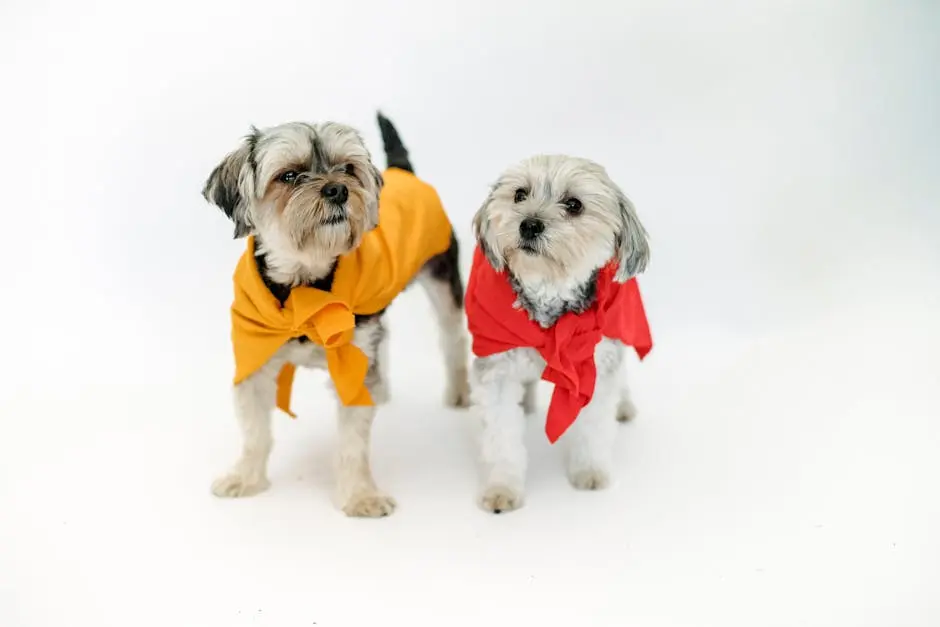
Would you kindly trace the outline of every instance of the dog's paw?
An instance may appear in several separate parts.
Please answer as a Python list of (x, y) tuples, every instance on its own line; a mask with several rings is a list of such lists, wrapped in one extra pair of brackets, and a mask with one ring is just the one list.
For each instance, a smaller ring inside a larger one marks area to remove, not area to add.
[(502, 485), (494, 485), (485, 489), (480, 499), (480, 505), (484, 510), (495, 514), (506, 513), (520, 508), (523, 504), (523, 497), (522, 493)]
[(464, 376), (450, 383), (445, 391), (444, 402), (447, 407), (456, 408), (467, 408), (470, 404), (470, 387), (467, 378)]
[(352, 496), (343, 508), (343, 512), (348, 516), (353, 517), (378, 518), (387, 516), (393, 513), (397, 505), (393, 498), (377, 493), (367, 493), (359, 495)]
[(629, 399), (621, 399), (617, 406), (616, 417), (617, 421), (622, 423), (630, 421), (634, 419), (639, 412), (633, 402)]
[(211, 491), (215, 496), (225, 498), (235, 498), (251, 496), (263, 492), (271, 485), (265, 476), (248, 477), (237, 472), (233, 472), (215, 480), (211, 487)]
[(610, 474), (606, 471), (597, 469), (582, 470), (574, 471), (569, 474), (569, 479), (573, 487), (579, 490), (601, 490), (607, 488), (610, 484)]

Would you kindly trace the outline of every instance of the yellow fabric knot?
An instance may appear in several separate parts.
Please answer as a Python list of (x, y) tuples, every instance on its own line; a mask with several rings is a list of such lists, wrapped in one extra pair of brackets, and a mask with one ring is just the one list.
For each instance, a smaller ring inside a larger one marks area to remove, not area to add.
[[(292, 313), (292, 331), (290, 339), (305, 336), (312, 342), (324, 346), (328, 369), (341, 402), (345, 405), (373, 405), (372, 399), (364, 384), (369, 360), (359, 348), (351, 344), (355, 327), (355, 317), (347, 304), (338, 301), (330, 293), (306, 286), (292, 289), (283, 311)], [(289, 362), (281, 370), (278, 377), (277, 406), (291, 416), (296, 417), (290, 408), (290, 400), (295, 366)]]

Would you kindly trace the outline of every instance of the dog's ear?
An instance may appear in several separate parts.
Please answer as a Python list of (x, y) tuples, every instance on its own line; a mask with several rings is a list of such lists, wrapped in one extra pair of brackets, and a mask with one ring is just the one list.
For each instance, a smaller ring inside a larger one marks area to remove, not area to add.
[(493, 199), (494, 186), (487, 198), (475, 214), (472, 222), (474, 234), (483, 254), (492, 267), (498, 272), (502, 271), (505, 265), (505, 261), (499, 252), (496, 243), (492, 237), (489, 216), (489, 209)]
[(365, 231), (371, 230), (378, 226), (379, 220), (379, 199), (380, 193), (384, 185), (384, 179), (380, 170), (375, 165), (370, 163), (369, 170), (369, 175), (375, 188), (374, 201), (371, 201), (367, 207), (367, 214), (369, 223)]
[(650, 255), (648, 235), (645, 229), (639, 220), (635, 208), (632, 203), (622, 191), (615, 186), (620, 222), (620, 229), (616, 241), (616, 254), (619, 266), (614, 279), (621, 283), (625, 282), (644, 271), (649, 261)]
[(227, 155), (212, 171), (205, 183), (202, 194), (207, 201), (219, 207), (234, 224), (234, 235), (236, 239), (243, 237), (251, 232), (248, 217), (248, 207), (245, 197), (245, 185), (253, 179), (252, 156), (258, 133), (254, 127), (251, 133), (238, 148)]

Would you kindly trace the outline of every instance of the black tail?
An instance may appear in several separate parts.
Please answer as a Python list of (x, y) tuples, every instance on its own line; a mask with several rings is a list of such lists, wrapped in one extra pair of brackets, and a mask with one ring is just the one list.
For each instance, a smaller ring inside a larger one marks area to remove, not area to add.
[(408, 152), (401, 140), (397, 131), (390, 121), (381, 112), (377, 112), (377, 117), (387, 158), (387, 167), (396, 167), (414, 173), (413, 167), (409, 159)]

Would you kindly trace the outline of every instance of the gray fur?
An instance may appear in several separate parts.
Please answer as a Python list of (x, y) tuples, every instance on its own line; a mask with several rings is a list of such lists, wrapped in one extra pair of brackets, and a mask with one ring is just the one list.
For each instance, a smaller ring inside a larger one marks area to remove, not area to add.
[(489, 212), (489, 206), (493, 199), (493, 194), (499, 184), (492, 186), (489, 194), (484, 202), (474, 216), (472, 224), (474, 233), (482, 252), (490, 265), (498, 272), (504, 270), (504, 259), (490, 243), (491, 239), (489, 236), (490, 231)]
[(649, 238), (644, 226), (640, 223), (634, 206), (627, 196), (618, 188), (617, 191), (621, 222), (621, 230), (617, 237), (618, 270), (614, 278), (619, 282), (623, 283), (645, 271), (650, 257)]
[(234, 224), (234, 237), (237, 239), (248, 235), (251, 229), (248, 214), (248, 204), (241, 188), (241, 182), (244, 177), (254, 177), (252, 155), (258, 136), (258, 131), (253, 128), (251, 134), (247, 136), (239, 147), (225, 156), (210, 174), (203, 187), (202, 194), (207, 201), (219, 207)]
[(527, 289), (526, 285), (510, 274), (510, 283), (517, 296), (517, 304), (528, 314), (530, 319), (536, 322), (544, 328), (548, 328), (555, 324), (561, 316), (569, 312), (576, 314), (582, 313), (590, 308), (596, 300), (597, 272), (594, 272), (588, 279), (564, 296), (557, 294), (548, 294), (543, 292)]

